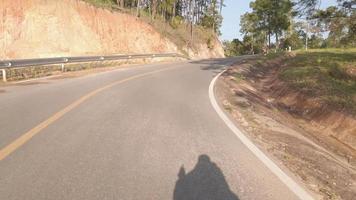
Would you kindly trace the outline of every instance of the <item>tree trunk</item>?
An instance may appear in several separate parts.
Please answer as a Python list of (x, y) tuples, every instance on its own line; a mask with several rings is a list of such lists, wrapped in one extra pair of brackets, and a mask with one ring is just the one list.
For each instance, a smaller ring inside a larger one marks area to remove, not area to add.
[(220, 0), (220, 15), (222, 15), (222, 9), (224, 5), (224, 0)]
[(157, 4), (157, 0), (152, 0), (151, 9), (151, 15), (152, 19), (154, 19), (156, 15), (156, 14), (157, 10), (156, 12), (157, 7), (156, 2)]
[(137, 7), (136, 16), (139, 17), (140, 17), (140, 1), (142, 0), (137, 0)]
[(254, 38), (252, 34), (251, 50), (252, 55), (254, 55)]
[(173, 8), (173, 13), (172, 11), (173, 17), (173, 19), (176, 15), (176, 1), (174, 1)]
[(190, 7), (191, 17), (190, 26), (191, 30), (190, 31), (191, 36), (191, 40), (190, 42), (192, 46), (193, 42), (193, 25), (194, 15), (193, 4), (193, 0), (190, 0)]
[(215, 0), (213, 0), (213, 30), (215, 34), (216, 32), (215, 28), (215, 24), (216, 16), (215, 18), (216, 5), (217, 1)]
[(120, 7), (123, 8), (124, 8), (124, 0), (120, 0)]
[(268, 47), (270, 50), (271, 46), (271, 33), (269, 31), (268, 36)]

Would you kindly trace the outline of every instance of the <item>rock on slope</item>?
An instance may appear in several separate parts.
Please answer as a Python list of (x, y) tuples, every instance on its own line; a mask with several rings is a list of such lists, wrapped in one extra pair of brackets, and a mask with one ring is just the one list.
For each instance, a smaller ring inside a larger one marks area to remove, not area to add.
[[(0, 59), (45, 57), (86, 55), (109, 54), (143, 53), (178, 52), (177, 47), (174, 43), (163, 37), (150, 25), (131, 15), (120, 13), (94, 7), (84, 2), (76, 0), (1, 0), (0, 5)], [(199, 49), (197, 54), (193, 55), (196, 58), (219, 57), (223, 57), (223, 51), (220, 44), (217, 40), (216, 48), (209, 50), (208, 47)]]

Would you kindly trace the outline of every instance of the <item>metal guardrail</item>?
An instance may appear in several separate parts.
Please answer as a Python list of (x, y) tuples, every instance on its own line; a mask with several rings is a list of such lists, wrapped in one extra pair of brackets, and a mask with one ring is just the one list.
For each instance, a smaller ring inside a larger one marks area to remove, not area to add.
[(142, 54), (120, 55), (97, 56), (66, 57), (44, 58), (35, 59), (7, 60), (0, 61), (0, 70), (2, 73), (3, 81), (6, 82), (6, 69), (13, 68), (19, 68), (33, 66), (40, 66), (47, 65), (62, 64), (62, 70), (65, 64), (73, 63), (88, 62), (104, 61), (117, 60), (132, 59), (147, 58), (156, 58), (171, 57), (175, 57), (188, 58), (184, 56), (176, 53), (164, 53), (162, 54)]

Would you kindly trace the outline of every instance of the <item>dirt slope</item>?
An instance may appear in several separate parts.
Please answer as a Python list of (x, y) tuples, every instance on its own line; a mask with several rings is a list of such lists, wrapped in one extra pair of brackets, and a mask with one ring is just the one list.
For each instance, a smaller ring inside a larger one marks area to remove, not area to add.
[[(177, 47), (174, 43), (163, 37), (150, 25), (131, 15), (120, 13), (94, 7), (84, 2), (77, 0), (1, 0), (0, 5), (0, 59), (17, 58), (50, 57), (55, 56), (109, 54), (141, 53), (178, 52)], [(223, 52), (220, 43), (216, 41), (217, 45), (213, 50), (209, 50), (203, 46), (194, 57), (196, 58), (223, 57)]]
[(282, 58), (277, 58), (270, 60), (261, 57), (257, 57), (250, 60), (244, 61), (228, 69), (222, 76), (218, 82), (218, 96), (223, 106), (244, 132), (263, 149), (279, 161), (298, 177), (312, 191), (321, 199), (343, 199), (348, 200), (355, 199), (356, 191), (356, 183), (355, 116), (341, 111), (336, 110), (315, 99), (311, 99), (301, 93), (296, 92), (294, 88), (288, 87), (286, 83), (280, 80), (278, 75), (286, 62), (286, 59), (292, 59), (292, 57)]

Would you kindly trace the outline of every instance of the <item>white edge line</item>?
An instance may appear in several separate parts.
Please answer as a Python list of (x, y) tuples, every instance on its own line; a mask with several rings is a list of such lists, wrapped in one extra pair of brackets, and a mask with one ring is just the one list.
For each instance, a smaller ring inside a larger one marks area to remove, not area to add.
[(33, 78), (25, 80), (10, 82), (12, 84), (18, 84), (30, 82), (44, 80), (52, 78), (55, 78), (60, 76), (62, 75), (49, 75), (51, 76), (46, 76), (38, 78)]
[(291, 178), (279, 167), (269, 158), (241, 132), (227, 116), (224, 112), (219, 106), (215, 97), (214, 90), (215, 84), (217, 80), (226, 70), (224, 70), (214, 77), (209, 86), (209, 97), (212, 105), (215, 110), (219, 116), (232, 131), (249, 150), (270, 170), (298, 197), (303, 200), (313, 200), (315, 199), (298, 184)]

